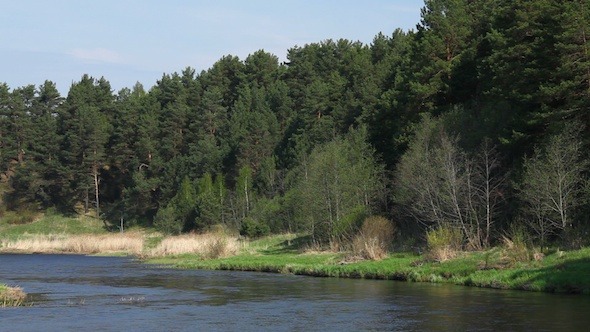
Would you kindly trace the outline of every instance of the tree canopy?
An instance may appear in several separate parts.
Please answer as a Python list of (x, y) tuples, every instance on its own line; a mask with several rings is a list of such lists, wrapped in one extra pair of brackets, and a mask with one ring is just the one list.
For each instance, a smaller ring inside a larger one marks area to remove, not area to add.
[[(567, 219), (553, 216), (566, 208), (554, 208), (550, 218), (551, 231), (542, 231), (532, 221), (531, 232), (560, 239), (569, 227), (588, 227), (580, 211), (588, 210), (588, 192), (583, 185), (588, 172), (587, 153), (590, 140), (590, 6), (587, 1), (427, 0), (415, 30), (377, 34), (370, 45), (344, 39), (320, 41), (289, 49), (285, 63), (261, 49), (242, 60), (230, 55), (220, 58), (211, 68), (199, 72), (189, 67), (178, 73), (164, 74), (148, 91), (140, 84), (114, 92), (107, 79), (84, 76), (71, 86), (67, 96), (61, 97), (52, 81), (12, 89), (6, 84), (0, 84), (0, 173), (3, 190), (3, 209), (57, 209), (65, 213), (93, 210), (104, 221), (124, 219), (129, 223), (154, 224), (167, 232), (200, 231), (220, 222), (239, 229), (244, 225), (263, 225), (274, 232), (308, 230), (322, 242), (345, 237), (361, 214), (382, 215), (403, 225), (449, 225), (460, 228), (472, 247), (486, 246), (506, 226), (521, 218), (540, 220), (532, 214), (536, 191), (544, 191), (549, 201), (556, 189), (538, 186), (554, 186), (556, 164), (576, 163), (574, 193), (567, 197)], [(579, 145), (571, 154), (562, 136)], [(521, 197), (509, 205), (507, 197)]]

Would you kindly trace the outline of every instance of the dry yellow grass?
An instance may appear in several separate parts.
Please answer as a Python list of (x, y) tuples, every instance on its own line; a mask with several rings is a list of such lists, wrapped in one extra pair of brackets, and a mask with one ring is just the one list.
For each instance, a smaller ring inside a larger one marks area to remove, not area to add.
[(42, 253), (64, 253), (87, 254), (122, 252), (130, 254), (140, 254), (143, 249), (143, 235), (134, 233), (126, 233), (124, 234), (84, 235), (39, 235), (29, 236), (13, 240), (2, 240), (0, 244), (2, 251)]
[(0, 285), (0, 307), (10, 307), (19, 306), (23, 304), (26, 298), (26, 293), (19, 287), (9, 287), (4, 285)]
[(206, 233), (208, 234), (188, 235), (184, 235), (165, 238), (153, 249), (146, 253), (148, 256), (165, 256), (185, 254), (197, 254), (204, 258), (215, 258), (231, 256), (239, 252), (241, 248), (241, 244), (236, 238), (216, 233)]
[(92, 234), (76, 235), (54, 234), (47, 235), (37, 234), (26, 234), (17, 239), (0, 239), (0, 252), (49, 253), (94, 254), (106, 254), (121, 253), (143, 257), (156, 257), (186, 254), (196, 254), (204, 258), (216, 258), (230, 256), (236, 254), (242, 249), (243, 245), (237, 238), (221, 233), (194, 234), (166, 237), (154, 247), (149, 249), (150, 236), (140, 232), (130, 233)]
[(372, 216), (365, 219), (359, 233), (355, 237), (352, 242), (352, 252), (357, 255), (365, 259), (378, 260), (385, 258), (393, 241), (395, 230), (394, 224), (390, 221), (383, 217), (377, 216)]

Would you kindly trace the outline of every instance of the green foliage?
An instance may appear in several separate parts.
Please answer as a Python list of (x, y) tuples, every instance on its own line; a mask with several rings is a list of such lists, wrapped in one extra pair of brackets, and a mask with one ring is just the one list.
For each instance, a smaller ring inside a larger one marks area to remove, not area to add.
[(297, 217), (305, 223), (316, 241), (320, 243), (337, 242), (344, 240), (349, 240), (359, 226), (361, 221), (382, 198), (383, 185), (381, 181), (382, 169), (373, 157), (372, 150), (366, 142), (366, 130), (353, 131), (345, 138), (337, 138), (329, 143), (314, 149), (307, 162), (300, 167), (298, 178), (298, 184), (295, 190), (298, 200), (296, 209)]
[(242, 223), (240, 230), (240, 235), (246, 236), (250, 238), (257, 238), (268, 235), (270, 232), (270, 227), (264, 223), (255, 220), (250, 218), (246, 218)]
[(184, 221), (178, 217), (179, 215), (173, 206), (169, 206), (159, 209), (154, 219), (154, 227), (158, 230), (165, 234), (177, 235), (181, 233), (184, 228), (185, 219)]
[(518, 263), (531, 261), (534, 257), (534, 250), (532, 246), (532, 242), (528, 233), (522, 225), (512, 224), (507, 233), (508, 234), (501, 236), (502, 244), (505, 250), (505, 256), (508, 261), (507, 264), (513, 266)]
[(588, 260), (590, 249), (585, 249), (569, 252), (557, 251), (546, 256), (541, 260), (523, 262), (515, 266), (505, 267), (496, 264), (495, 259), (500, 256), (497, 250), (468, 253), (454, 259), (441, 262), (427, 261), (425, 257), (410, 253), (397, 253), (378, 261), (366, 260), (342, 263), (343, 255), (333, 253), (309, 253), (304, 250), (307, 242), (289, 235), (278, 235), (270, 237), (265, 237), (245, 244), (243, 252), (231, 257), (204, 260), (196, 255), (153, 259), (148, 262), (159, 264), (166, 264), (181, 268), (269, 272), (328, 277), (376, 279), (443, 283), (492, 288), (548, 292), (590, 294), (590, 283), (587, 277), (590, 272), (590, 264)]
[(159, 209), (154, 219), (154, 226), (159, 230), (166, 234), (173, 234), (175, 235), (185, 231), (193, 229), (196, 215), (197, 192), (192, 182), (186, 176), (181, 184), (177, 194), (173, 197), (165, 208)]
[(211, 174), (207, 173), (198, 182), (197, 187), (196, 204), (197, 216), (196, 214), (195, 225), (197, 229), (202, 230), (217, 224), (223, 224), (225, 221), (225, 216), (227, 193), (223, 183), (223, 177), (219, 173), (216, 177), (214, 182)]
[[(558, 197), (545, 188), (547, 177), (533, 175), (536, 168), (547, 174), (551, 137), (559, 136), (573, 119), (585, 125), (578, 134), (582, 148), (590, 144), (590, 46), (587, 23), (590, 11), (584, 1), (525, 0), (512, 1), (427, 0), (416, 30), (377, 34), (370, 45), (344, 39), (320, 41), (289, 49), (286, 63), (260, 49), (242, 60), (228, 54), (200, 73), (189, 67), (177, 73), (165, 74), (147, 90), (140, 84), (114, 93), (107, 79), (82, 76), (62, 99), (52, 81), (12, 89), (0, 83), (0, 175), (3, 210), (54, 208), (67, 213), (95, 210), (98, 216), (117, 223), (121, 215), (131, 223), (176, 225), (171, 232), (202, 230), (219, 223), (238, 231), (247, 217), (257, 220), (276, 231), (307, 231), (320, 243), (351, 241), (365, 216), (376, 213), (389, 216), (396, 214), (400, 227), (418, 221), (429, 226), (448, 224), (461, 229), (469, 248), (486, 249), (516, 215), (545, 229), (530, 228), (541, 238), (582, 239), (588, 226), (588, 192), (580, 190), (581, 182), (564, 197), (559, 218), (554, 207), (543, 207), (540, 220), (527, 199), (511, 200), (515, 192), (540, 192), (539, 198)], [(581, 154), (568, 164), (580, 166), (576, 174), (588, 173), (587, 156)], [(424, 227), (403, 227), (406, 236), (421, 237)], [(393, 199), (385, 193), (391, 189), (396, 191)], [(562, 147), (569, 156), (577, 153)]]
[(463, 235), (460, 229), (443, 226), (429, 230), (426, 234), (426, 239), (429, 252), (428, 257), (436, 261), (445, 261), (454, 258), (462, 250), (463, 244)]

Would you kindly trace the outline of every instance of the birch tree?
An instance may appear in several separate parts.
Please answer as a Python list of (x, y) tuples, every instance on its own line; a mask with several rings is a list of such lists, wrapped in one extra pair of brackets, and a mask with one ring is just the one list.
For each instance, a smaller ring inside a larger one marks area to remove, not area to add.
[(588, 162), (583, 157), (582, 142), (580, 138), (582, 127), (575, 123), (566, 125), (562, 132), (550, 138), (544, 149), (537, 149), (531, 158), (525, 158), (523, 179), (519, 187), (519, 196), (523, 203), (523, 212), (529, 219), (528, 225), (535, 231), (543, 244), (552, 234), (562, 235), (565, 230), (573, 226), (573, 216), (577, 208), (584, 204), (585, 198), (583, 194), (587, 179), (584, 175)]

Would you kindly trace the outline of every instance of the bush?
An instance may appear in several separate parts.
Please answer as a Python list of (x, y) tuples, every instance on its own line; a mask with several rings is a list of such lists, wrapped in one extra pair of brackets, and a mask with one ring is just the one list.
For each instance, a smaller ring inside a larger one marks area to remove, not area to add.
[(347, 214), (341, 219), (339, 223), (335, 223), (332, 230), (331, 238), (333, 241), (349, 243), (354, 239), (355, 234), (357, 234), (368, 216), (368, 207), (360, 205), (351, 209), (350, 213)]
[(22, 305), (26, 298), (26, 293), (19, 287), (9, 287), (0, 283), (0, 307), (16, 307)]
[(240, 235), (245, 236), (252, 238), (256, 238), (264, 236), (270, 234), (270, 227), (263, 223), (257, 221), (250, 218), (246, 218), (243, 222), (240, 231)]
[(515, 226), (511, 226), (507, 233), (507, 234), (500, 236), (503, 244), (503, 256), (504, 265), (512, 266), (516, 263), (523, 262), (527, 262), (537, 258), (539, 253), (537, 253), (533, 247), (531, 238), (523, 227)]
[(184, 221), (178, 218), (177, 214), (174, 208), (168, 205), (167, 207), (159, 209), (154, 219), (154, 227), (158, 230), (165, 234), (169, 234), (176, 235), (181, 233), (184, 227)]
[(463, 242), (463, 235), (460, 229), (448, 227), (438, 227), (427, 232), (426, 237), (428, 248), (428, 254), (429, 258), (435, 261), (445, 261), (453, 258), (457, 256), (457, 253), (461, 251)]
[(352, 245), (352, 250), (354, 254), (363, 258), (375, 260), (381, 259), (385, 257), (392, 243), (395, 230), (394, 224), (385, 218), (378, 216), (372, 216), (365, 219), (360, 230), (353, 240)]

